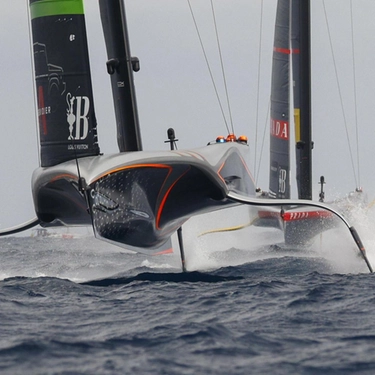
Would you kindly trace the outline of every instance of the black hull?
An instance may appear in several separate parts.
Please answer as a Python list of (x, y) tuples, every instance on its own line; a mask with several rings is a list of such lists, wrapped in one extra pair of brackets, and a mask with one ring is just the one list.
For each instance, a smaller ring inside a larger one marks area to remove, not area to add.
[(37, 215), (43, 226), (68, 225), (93, 225), (96, 235), (101, 238), (127, 246), (154, 249), (162, 244), (191, 216), (235, 205), (233, 201), (227, 199), (227, 195), (230, 190), (246, 196), (255, 196), (254, 183), (243, 160), (242, 152), (248, 150), (247, 146), (236, 144), (218, 144), (195, 150), (159, 152), (151, 153), (139, 152), (79, 159), (80, 174), (74, 160), (51, 168), (40, 168), (34, 173), (33, 182), (34, 203)]

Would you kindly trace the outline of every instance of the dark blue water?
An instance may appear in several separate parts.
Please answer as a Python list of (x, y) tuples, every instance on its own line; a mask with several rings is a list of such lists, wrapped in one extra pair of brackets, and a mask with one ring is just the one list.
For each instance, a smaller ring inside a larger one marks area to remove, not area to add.
[[(92, 239), (67, 240), (55, 239), (7, 238), (0, 240), (1, 255), (0, 272), (0, 374), (289, 374), (375, 374), (375, 307), (374, 276), (368, 274), (365, 267), (357, 257), (353, 256), (353, 272), (339, 273), (340, 265), (319, 256), (267, 252), (267, 257), (253, 257), (241, 264), (218, 266), (217, 255), (214, 268), (201, 269), (185, 274), (180, 274), (178, 259), (173, 255), (150, 257), (127, 253)], [(243, 250), (230, 249), (227, 253), (237, 258), (246, 259)]]

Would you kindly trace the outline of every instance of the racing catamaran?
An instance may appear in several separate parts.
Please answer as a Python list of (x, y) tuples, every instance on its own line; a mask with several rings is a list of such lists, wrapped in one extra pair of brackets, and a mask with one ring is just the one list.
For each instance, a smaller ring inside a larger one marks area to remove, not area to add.
[[(296, 170), (297, 194), (299, 199), (312, 200), (312, 151), (313, 147), (312, 134), (311, 81), (310, 1), (288, 0), (279, 0), (277, 6), (274, 40), (270, 115), (271, 119), (270, 134), (270, 168), (268, 197), (278, 199), (291, 199), (291, 179), (292, 165), (291, 160), (292, 142), (294, 137)], [(302, 246), (307, 245), (319, 234), (339, 225), (340, 221), (330, 212), (317, 207), (295, 206), (286, 206), (280, 211), (259, 210), (259, 218), (256, 224), (275, 227), (281, 229), (284, 233), (285, 245), (290, 246)], [(319, 201), (324, 203), (324, 176), (320, 177), (321, 190), (319, 196)], [(363, 196), (361, 189), (357, 186), (356, 195), (359, 200)], [(339, 207), (341, 202), (335, 201), (335, 206)], [(291, 115), (294, 111), (294, 122)], [(294, 136), (292, 127), (294, 123)]]
[[(99, 146), (92, 89), (83, 4), (83, 0), (30, 0), (30, 7), (38, 110), (41, 164), (35, 171), (32, 178), (32, 187), (35, 210), (37, 218), (17, 227), (1, 231), (2, 235), (18, 232), (38, 224), (44, 227), (57, 226), (92, 225), (96, 237), (145, 253), (154, 253), (177, 231), (182, 259), (183, 251), (181, 227), (190, 217), (243, 204), (254, 206), (277, 207), (296, 205), (315, 207), (329, 212), (343, 221), (350, 231), (371, 273), (365, 250), (357, 233), (338, 212), (329, 206), (308, 200), (270, 199), (257, 199), (253, 179), (245, 162), (244, 153), (248, 147), (246, 137), (237, 138), (233, 135), (197, 149), (150, 152), (142, 150), (133, 77), (133, 72), (139, 71), (139, 60), (131, 55), (123, 0), (99, 0), (101, 17), (108, 55), (107, 70), (111, 78), (116, 117), (119, 152), (112, 155), (101, 155)], [(171, 145), (175, 142), (174, 133), (172, 129), (168, 133)]]

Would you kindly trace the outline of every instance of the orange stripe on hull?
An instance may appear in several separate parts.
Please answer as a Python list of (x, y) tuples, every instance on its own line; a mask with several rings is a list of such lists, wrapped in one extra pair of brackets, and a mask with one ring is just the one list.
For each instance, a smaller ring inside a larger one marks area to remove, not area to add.
[(162, 255), (169, 254), (173, 253), (173, 248), (170, 248), (156, 253), (152, 255), (154, 255), (154, 256), (158, 255)]
[[(176, 184), (183, 176), (187, 174), (190, 169), (190, 166), (187, 170), (174, 181), (165, 194), (159, 206), (156, 218), (156, 227), (159, 231), (160, 230), (160, 226), (159, 226), (161, 215), (165, 205), (167, 199), (171, 191)], [(169, 175), (168, 173), (168, 175), (167, 178)]]
[(70, 174), (62, 174), (58, 175), (51, 179), (50, 182), (54, 182), (61, 179), (67, 179), (78, 180), (77, 176)]

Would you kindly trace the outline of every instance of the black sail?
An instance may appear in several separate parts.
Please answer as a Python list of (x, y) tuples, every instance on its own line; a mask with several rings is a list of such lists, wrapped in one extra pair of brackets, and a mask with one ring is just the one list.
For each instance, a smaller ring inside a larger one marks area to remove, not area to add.
[(271, 92), (270, 154), (270, 169), (269, 192), (271, 197), (281, 199), (285, 199), (290, 198), (290, 122), (289, 107), (290, 55), (290, 29), (289, 25), (290, 21), (290, 0), (279, 0), (277, 7), (274, 42), (272, 73)]
[(32, 30), (35, 72), (41, 153), (41, 167), (52, 166), (77, 157), (91, 156), (99, 154), (99, 148), (97, 139), (96, 120), (94, 108), (85, 23), (82, 0), (30, 0), (30, 10)]

